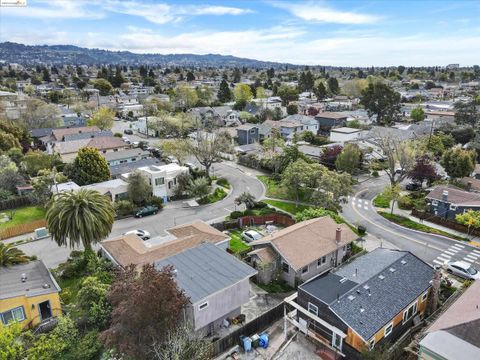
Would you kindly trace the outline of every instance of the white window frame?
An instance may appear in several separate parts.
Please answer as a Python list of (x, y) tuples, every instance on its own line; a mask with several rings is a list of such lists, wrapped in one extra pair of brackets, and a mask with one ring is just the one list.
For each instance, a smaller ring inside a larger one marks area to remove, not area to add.
[[(304, 275), (302, 274), (307, 274), (309, 271), (309, 265), (306, 266), (301, 269), (301, 274)], [(303, 270), (307, 269), (306, 270), (306, 271)]]
[[(415, 302), (408, 306), (406, 310), (403, 312), (402, 325), (409, 321), (412, 318), (417, 314), (417, 301), (415, 301)], [(413, 308), (414, 309), (411, 316), (407, 318), (406, 317), (406, 316), (411, 308)]]
[(451, 211), (456, 211), (457, 209), (457, 205), (451, 204), (449, 208)]
[(432, 200), (432, 205), (434, 206), (438, 206), (438, 201), (436, 200)]
[(198, 308), (199, 310), (203, 310), (207, 308), (208, 308), (209, 304), (208, 302), (208, 301), (201, 304), (199, 304)]
[[(161, 186), (165, 185), (165, 178), (163, 177), (157, 177), (159, 178), (155, 178), (155, 186)], [(161, 180), (161, 183), (157, 182), (158, 179), (158, 181)]]
[[(334, 332), (332, 334), (332, 347), (337, 348), (335, 349), (341, 350), (343, 345), (343, 338), (338, 334)], [(338, 340), (339, 338), (339, 345), (337, 345), (336, 340)]]
[[(0, 317), (2, 322), (5, 326), (7, 326), (13, 323), (16, 323), (24, 321), (26, 318), (26, 316), (25, 311), (23, 306), (19, 306), (0, 313)], [(12, 316), (13, 321), (7, 323), (3, 315), (7, 313), (11, 313), (11, 318)], [(16, 318), (14, 311), (16, 310), (21, 310), (22, 316), (23, 314), (22, 318)]]
[(426, 292), (422, 294), (421, 301), (422, 303), (426, 301), (428, 297), (428, 291), (426, 291)]
[(370, 340), (369, 343), (369, 350), (373, 350), (375, 346), (375, 338), (374, 338)]
[[(392, 333), (393, 329), (393, 322), (389, 323), (386, 327), (385, 325), (384, 332), (384, 337), (386, 337)], [(388, 330), (389, 328), (389, 332)]]
[(308, 302), (307, 309), (309, 310), (307, 311), (315, 315), (316, 316), (318, 316), (318, 306), (315, 305), (315, 304)]

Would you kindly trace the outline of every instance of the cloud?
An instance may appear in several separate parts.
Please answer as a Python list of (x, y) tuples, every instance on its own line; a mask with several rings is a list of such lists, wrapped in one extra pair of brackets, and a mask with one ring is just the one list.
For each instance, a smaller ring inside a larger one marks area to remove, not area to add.
[(95, 2), (89, 1), (50, 0), (38, 0), (31, 3), (27, 3), (27, 7), (2, 7), (2, 16), (7, 16), (31, 18), (46, 19), (100, 19), (105, 17), (105, 12), (100, 9), (90, 9), (89, 5), (95, 4)]
[(288, 11), (295, 16), (304, 20), (312, 22), (318, 22), (342, 24), (351, 24), (356, 25), (376, 23), (380, 20), (379, 16), (347, 11), (335, 10), (321, 3), (315, 2), (300, 3), (292, 2), (294, 3), (282, 2), (273, 2), (273, 6), (284, 9)]

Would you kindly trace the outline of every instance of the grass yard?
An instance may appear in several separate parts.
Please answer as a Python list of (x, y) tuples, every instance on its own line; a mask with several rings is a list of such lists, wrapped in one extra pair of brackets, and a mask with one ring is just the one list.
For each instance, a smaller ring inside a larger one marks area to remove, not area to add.
[(377, 212), (382, 216), (388, 220), (405, 227), (411, 229), (421, 231), (427, 233), (435, 234), (444, 236), (452, 238), (456, 240), (465, 241), (469, 241), (462, 237), (454, 235), (438, 229), (422, 224), (416, 223), (418, 222), (413, 221), (406, 217), (398, 215), (385, 212)]
[(293, 215), (294, 215), (308, 208), (310, 208), (310, 206), (303, 205), (299, 205), (297, 206), (293, 203), (286, 202), (282, 201), (272, 200), (264, 200), (262, 201), (277, 208), (287, 212)]
[[(13, 220), (4, 223), (0, 223), (0, 229), (5, 229), (27, 223), (43, 219), (45, 218), (46, 210), (43, 208), (34, 206), (25, 207), (16, 209), (13, 216)], [(10, 210), (0, 211), (1, 212), (10, 215), (11, 211)]]
[(374, 206), (380, 208), (389, 208), (390, 206), (391, 198), (390, 198), (386, 196), (381, 193), (382, 194), (379, 194), (374, 198), (373, 203)]
[(274, 180), (269, 176), (263, 175), (259, 175), (261, 176), (257, 176), (257, 177), (264, 185), (266, 189), (266, 196), (269, 197), (283, 199), (289, 200), (289, 197), (285, 189), (282, 188), (279, 181)]
[(246, 244), (242, 239), (241, 235), (241, 231), (237, 230), (232, 230), (231, 232), (230, 230), (230, 235), (231, 239), (229, 245), (230, 250), (231, 250), (236, 254), (246, 251), (250, 250), (252, 248)]

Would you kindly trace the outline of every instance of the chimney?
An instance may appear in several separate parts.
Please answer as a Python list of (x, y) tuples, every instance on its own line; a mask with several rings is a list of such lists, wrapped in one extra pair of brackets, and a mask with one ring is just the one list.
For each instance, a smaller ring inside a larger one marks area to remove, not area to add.
[(337, 244), (339, 244), (341, 241), (341, 235), (342, 231), (340, 227), (339, 226), (336, 230), (336, 237), (335, 239)]
[(467, 191), (471, 191), (472, 186), (472, 182), (470, 181), (468, 181), (466, 188)]
[(442, 194), (442, 200), (445, 202), (449, 201), (448, 200), (448, 190), (444, 190)]

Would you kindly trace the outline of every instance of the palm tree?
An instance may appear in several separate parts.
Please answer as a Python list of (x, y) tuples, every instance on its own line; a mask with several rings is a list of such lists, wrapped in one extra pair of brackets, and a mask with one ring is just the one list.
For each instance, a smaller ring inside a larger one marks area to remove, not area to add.
[(25, 263), (29, 262), (29, 257), (25, 255), (23, 251), (13, 246), (13, 244), (8, 244), (0, 243), (0, 266), (6, 267), (12, 265)]
[(86, 252), (91, 251), (91, 244), (98, 242), (106, 237), (110, 234), (114, 220), (115, 212), (112, 203), (108, 198), (93, 190), (83, 189), (76, 192), (64, 192), (57, 195), (53, 198), (48, 205), (46, 216), (49, 232), (60, 247), (68, 244), (72, 248), (82, 243)]
[(255, 207), (256, 203), (255, 198), (253, 195), (248, 192), (243, 192), (242, 194), (238, 196), (235, 200), (235, 203), (238, 205), (242, 205), (240, 204), (244, 203), (247, 209), (251, 209)]

